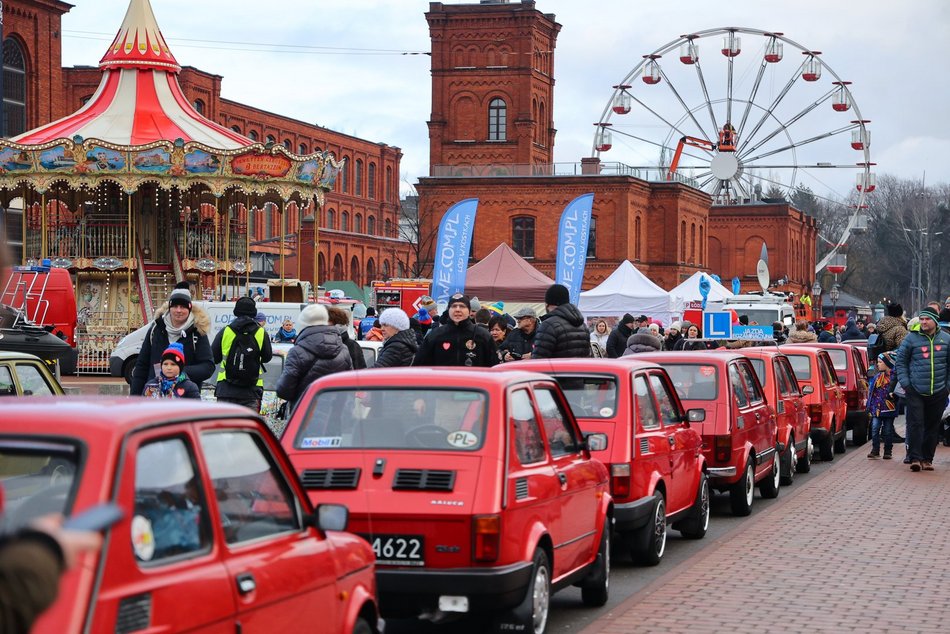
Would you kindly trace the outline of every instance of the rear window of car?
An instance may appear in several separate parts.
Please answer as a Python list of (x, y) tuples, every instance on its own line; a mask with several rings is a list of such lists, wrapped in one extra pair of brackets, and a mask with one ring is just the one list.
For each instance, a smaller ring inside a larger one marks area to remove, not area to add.
[(846, 370), (849, 366), (848, 355), (849, 357), (848, 351), (839, 349), (827, 349), (827, 351), (832, 360), (832, 363), (835, 370)]
[(765, 363), (763, 359), (752, 358), (750, 362), (760, 383), (763, 387), (767, 386), (767, 380), (765, 368)]
[(681, 400), (695, 400), (712, 401), (718, 398), (719, 371), (716, 366), (707, 364), (663, 364)]
[(618, 391), (616, 377), (604, 375), (587, 376), (576, 375), (553, 375), (561, 387), (576, 418), (587, 418), (600, 419), (613, 417), (617, 411), (617, 399)]
[(0, 486), (3, 490), (4, 500), (3, 515), (0, 524), (0, 535), (6, 530), (12, 530), (25, 526), (38, 517), (52, 513), (67, 515), (80, 480), (76, 476), (79, 464), (79, 451), (77, 445), (57, 442), (5, 439), (0, 439)]
[(812, 372), (810, 358), (806, 355), (787, 354), (790, 363), (797, 380), (802, 381), (807, 381), (811, 379)]
[(294, 448), (304, 450), (317, 450), (359, 448), (390, 449), (435, 449), (447, 451), (475, 451), (483, 444), (486, 425), (488, 398), (484, 391), (463, 389), (407, 389), (381, 387), (373, 388), (326, 390), (316, 394), (294, 439)]

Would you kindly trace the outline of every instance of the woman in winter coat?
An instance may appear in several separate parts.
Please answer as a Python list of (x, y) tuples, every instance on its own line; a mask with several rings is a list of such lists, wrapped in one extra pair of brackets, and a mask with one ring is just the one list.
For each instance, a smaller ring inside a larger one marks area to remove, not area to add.
[(686, 330), (685, 335), (676, 344), (674, 349), (681, 351), (698, 351), (707, 349), (705, 342), (697, 340), (702, 338), (702, 333), (698, 326), (694, 324), (690, 324)]
[(329, 324), (329, 317), (325, 306), (318, 304), (308, 305), (300, 314), (298, 320), (300, 331), (294, 346), (287, 355), (282, 373), (276, 384), (277, 396), (288, 401), (290, 411), (307, 387), (315, 380), (329, 374), (353, 369), (352, 362), (348, 349), (344, 344), (338, 328)]
[(418, 344), (416, 336), (411, 328), (408, 315), (401, 308), (388, 308), (379, 315), (380, 328), (385, 338), (383, 345), (379, 352), (374, 368), (397, 367), (411, 366), (418, 350)]
[(626, 356), (646, 352), (656, 352), (662, 350), (662, 340), (657, 336), (648, 330), (641, 329), (641, 331), (630, 336), (628, 339), (626, 348), (622, 356)]
[(591, 333), (590, 338), (591, 342), (596, 343), (600, 346), (602, 350), (606, 351), (606, 347), (610, 332), (606, 322), (602, 319), (595, 322), (593, 331)]
[(795, 330), (790, 335), (788, 339), (788, 343), (810, 343), (817, 342), (817, 336), (815, 333), (808, 330), (809, 325), (807, 321), (801, 320), (795, 323)]

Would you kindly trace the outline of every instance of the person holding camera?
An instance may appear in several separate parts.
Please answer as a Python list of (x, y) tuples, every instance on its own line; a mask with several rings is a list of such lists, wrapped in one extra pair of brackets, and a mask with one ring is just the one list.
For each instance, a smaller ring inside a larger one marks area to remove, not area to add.
[(537, 313), (533, 308), (526, 306), (517, 310), (513, 316), (517, 322), (517, 327), (509, 333), (504, 342), (498, 346), (498, 353), (502, 363), (521, 359), (531, 359), (531, 353), (537, 331), (538, 322)]

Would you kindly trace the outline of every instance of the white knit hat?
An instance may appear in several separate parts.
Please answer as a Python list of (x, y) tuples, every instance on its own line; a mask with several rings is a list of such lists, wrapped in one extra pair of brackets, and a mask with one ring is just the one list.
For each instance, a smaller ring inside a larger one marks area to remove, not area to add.
[(320, 304), (311, 304), (302, 310), (297, 319), (298, 325), (302, 328), (318, 325), (329, 325), (329, 316), (325, 307)]
[(390, 326), (400, 331), (407, 330), (411, 327), (408, 315), (400, 308), (393, 307), (383, 310), (379, 317), (380, 326)]

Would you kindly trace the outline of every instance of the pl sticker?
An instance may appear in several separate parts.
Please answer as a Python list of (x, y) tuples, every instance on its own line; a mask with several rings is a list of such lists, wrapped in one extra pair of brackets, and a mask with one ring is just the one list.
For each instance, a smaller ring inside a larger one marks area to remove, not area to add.
[(463, 448), (467, 448), (474, 447), (478, 442), (478, 437), (473, 433), (466, 431), (456, 431), (448, 434), (447, 439), (448, 444), (454, 447)]
[(307, 437), (302, 439), (300, 447), (304, 449), (315, 448), (337, 448), (341, 446), (342, 442), (342, 437)]
[(154, 535), (151, 523), (147, 518), (141, 515), (135, 515), (131, 522), (131, 536), (134, 554), (141, 561), (149, 561), (153, 558), (155, 550), (155, 542)]
[(610, 417), (614, 414), (612, 408), (607, 407), (604, 407), (600, 409), (600, 416), (606, 418)]

